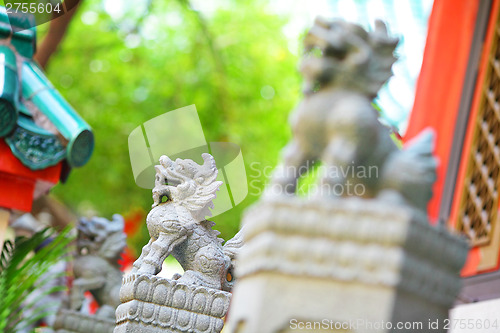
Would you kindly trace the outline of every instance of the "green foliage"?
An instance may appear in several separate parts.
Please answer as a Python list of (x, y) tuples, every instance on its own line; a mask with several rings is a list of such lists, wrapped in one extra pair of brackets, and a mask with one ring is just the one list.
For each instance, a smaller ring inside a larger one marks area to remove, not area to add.
[[(281, 32), (287, 21), (266, 8), (267, 2), (256, 0), (234, 1), (227, 2), (208, 16), (192, 9), (188, 1), (153, 1), (147, 13), (142, 12), (134, 22), (133, 10), (122, 20), (112, 19), (103, 9), (101, 0), (85, 0), (73, 22), (65, 40), (51, 62), (47, 74), (57, 88), (93, 128), (96, 138), (96, 149), (88, 165), (80, 169), (73, 170), (67, 184), (58, 186), (53, 190), (61, 200), (81, 213), (90, 209), (103, 216), (115, 213), (126, 214), (130, 209), (139, 207), (148, 212), (152, 203), (151, 192), (135, 186), (129, 160), (127, 138), (132, 130), (149, 119), (169, 111), (192, 104), (196, 105), (208, 142), (227, 141), (240, 145), (246, 165), (249, 184), (249, 194), (246, 200), (234, 209), (213, 219), (226, 239), (232, 236), (238, 228), (242, 211), (260, 195), (271, 169), (277, 162), (280, 150), (286, 143), (290, 135), (287, 125), (288, 114), (300, 96), (300, 80), (296, 69), (298, 58), (288, 50), (288, 41)], [(146, 232), (144, 228), (135, 245), (137, 251), (145, 242)]]
[[(66, 287), (60, 286), (43, 289), (45, 285), (57, 276), (51, 276), (46, 274), (54, 263), (64, 259), (67, 252), (67, 248), (72, 239), (68, 234), (72, 228), (67, 228), (58, 235), (51, 229), (47, 229), (34, 234), (31, 238), (21, 237), (16, 238), (14, 242), (7, 240), (4, 244), (0, 257), (0, 332), (7, 333), (14, 333), (35, 323), (49, 314), (45, 308), (40, 309), (35, 306), (41, 297), (64, 289)], [(28, 296), (36, 288), (43, 291), (33, 300), (27, 302)], [(24, 317), (23, 312), (34, 310), (28, 318)], [(48, 242), (53, 237), (55, 238)]]

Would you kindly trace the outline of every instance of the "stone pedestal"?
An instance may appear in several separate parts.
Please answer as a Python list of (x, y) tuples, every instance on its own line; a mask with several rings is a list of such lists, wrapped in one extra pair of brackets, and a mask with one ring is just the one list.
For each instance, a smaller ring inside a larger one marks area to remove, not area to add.
[(94, 315), (90, 316), (79, 312), (68, 310), (60, 310), (58, 314), (54, 326), (55, 333), (112, 333), (115, 326), (115, 321), (105, 318), (100, 318)]
[[(385, 202), (356, 198), (310, 201), (295, 197), (262, 201), (247, 212), (243, 221), (246, 230), (245, 245), (240, 254), (236, 274), (238, 278), (233, 294), (231, 309), (225, 331), (233, 333), (334, 332), (387, 332), (404, 331), (397, 324), (407, 325), (405, 332), (429, 332), (428, 322), (443, 321), (461, 287), (459, 273), (467, 254), (466, 242), (440, 229), (430, 226), (424, 216), (408, 208), (389, 205)], [(441, 324), (439, 329), (431, 332), (445, 332)]]
[(114, 333), (127, 333), (132, 332), (137, 333), (178, 332), (211, 333), (220, 332), (224, 324), (224, 318), (227, 312), (231, 296), (230, 293), (201, 286), (193, 286), (180, 283), (176, 281), (149, 275), (141, 275), (131, 274), (124, 278), (120, 294), (121, 303), (116, 312), (116, 327)]

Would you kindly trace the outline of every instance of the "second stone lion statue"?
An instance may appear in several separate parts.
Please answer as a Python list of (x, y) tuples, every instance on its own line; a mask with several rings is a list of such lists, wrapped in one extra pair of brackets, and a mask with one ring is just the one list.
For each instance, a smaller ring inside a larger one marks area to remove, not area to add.
[(120, 304), (119, 297), (119, 293), (122, 277), (118, 261), (126, 245), (126, 236), (123, 231), (124, 227), (124, 221), (121, 215), (115, 214), (110, 221), (101, 217), (95, 217), (91, 219), (81, 219), (78, 228), (78, 235), (77, 244), (79, 255), (75, 258), (74, 267), (74, 279), (70, 297), (70, 305), (72, 310), (79, 310), (81, 309), (85, 291), (90, 291), (92, 295), (99, 305), (96, 315), (100, 317), (114, 319), (116, 307)]
[(283, 151), (283, 161), (275, 172), (269, 192), (295, 194), (298, 178), (314, 164), (320, 162), (323, 173), (319, 183), (319, 196), (330, 197), (346, 196), (344, 190), (357, 185), (363, 189), (361, 197), (384, 197), (394, 201), (403, 202), (423, 211), (432, 195), (431, 188), (436, 178), (436, 161), (432, 155), (434, 133), (426, 130), (403, 150), (399, 150), (389, 135), (389, 130), (378, 121), (378, 114), (372, 103), (378, 91), (392, 74), (391, 67), (396, 58), (392, 55), (398, 40), (389, 36), (383, 22), (377, 20), (375, 31), (368, 32), (358, 25), (340, 20), (327, 20), (317, 17), (315, 24), (304, 39), (306, 54), (299, 69), (304, 77), (304, 98), (292, 113), (290, 119), (293, 137)]
[(219, 232), (211, 228), (216, 224), (205, 219), (210, 213), (216, 193), (222, 182), (216, 180), (218, 172), (214, 158), (205, 152), (202, 156), (204, 163), (200, 165), (189, 159), (172, 161), (168, 156), (161, 156), (159, 165), (155, 166), (156, 170), (155, 186), (153, 190), (154, 205), (147, 217), (147, 226), (151, 238), (149, 242), (143, 249), (140, 258), (135, 262), (132, 273), (156, 275), (160, 272), (164, 260), (171, 254), (176, 258), (186, 272), (181, 276), (177, 276), (178, 281), (190, 285), (198, 285), (219, 290), (230, 291), (234, 282), (233, 277), (233, 269), (236, 253), (243, 243), (241, 231), (232, 239), (222, 245), (223, 240), (218, 238)]

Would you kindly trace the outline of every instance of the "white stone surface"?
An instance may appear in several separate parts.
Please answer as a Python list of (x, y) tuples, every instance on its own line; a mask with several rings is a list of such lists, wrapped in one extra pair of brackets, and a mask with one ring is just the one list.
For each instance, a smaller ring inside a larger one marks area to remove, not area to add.
[(443, 327), (447, 323), (449, 327), (448, 332), (451, 333), (500, 333), (500, 299), (496, 299), (480, 302), (460, 305), (450, 310), (450, 317), (449, 322), (443, 323)]
[[(305, 325), (309, 323), (332, 323), (325, 332), (334, 331), (331, 326), (346, 324), (353, 332), (393, 332), (397, 325), (411, 325), (405, 332), (446, 332), (443, 324), (461, 286), (459, 272), (465, 260), (467, 249), (465, 242), (441, 229), (431, 226), (424, 217), (411, 208), (394, 206), (388, 209), (385, 201), (356, 198), (316, 201), (290, 197), (260, 202), (247, 211), (243, 219), (245, 227), (245, 245), (240, 253), (236, 274), (238, 279), (234, 290), (230, 313), (226, 322), (226, 331), (232, 333), (270, 333), (295, 331), (296, 324)], [(439, 328), (430, 329), (429, 324), (438, 321)]]

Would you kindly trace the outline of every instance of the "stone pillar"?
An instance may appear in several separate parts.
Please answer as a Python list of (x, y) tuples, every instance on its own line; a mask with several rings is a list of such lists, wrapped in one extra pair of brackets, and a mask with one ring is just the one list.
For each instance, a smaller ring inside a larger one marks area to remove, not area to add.
[(90, 316), (77, 311), (63, 309), (59, 311), (54, 324), (54, 329), (56, 333), (81, 333), (85, 332), (100, 333), (112, 333), (116, 323), (111, 319), (94, 316)]
[(121, 303), (116, 312), (116, 327), (114, 333), (127, 333), (188, 332), (199, 333), (220, 332), (224, 324), (223, 320), (228, 310), (231, 293), (200, 286), (183, 284), (177, 281), (150, 275), (129, 274), (124, 279), (120, 294)]
[[(238, 280), (233, 291), (233, 298), (226, 328), (229, 333), (326, 332), (400, 332), (395, 326), (398, 322), (413, 326), (404, 332), (429, 332), (429, 322), (443, 322), (460, 289), (459, 271), (464, 263), (467, 248), (465, 242), (441, 229), (431, 226), (423, 215), (410, 208), (389, 206), (384, 201), (355, 198), (313, 201), (295, 197), (261, 201), (246, 213), (243, 222), (246, 231), (245, 246), (241, 251), (236, 273)], [(441, 326), (436, 332), (446, 332)]]

